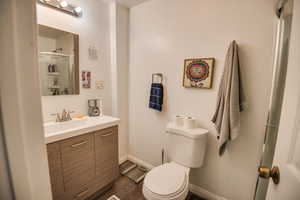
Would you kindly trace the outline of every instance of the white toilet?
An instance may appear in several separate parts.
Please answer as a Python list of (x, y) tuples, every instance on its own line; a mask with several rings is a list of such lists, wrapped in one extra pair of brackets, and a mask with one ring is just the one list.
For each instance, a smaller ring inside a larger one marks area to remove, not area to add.
[(154, 168), (146, 175), (143, 186), (143, 194), (147, 200), (184, 200), (189, 192), (189, 176), (190, 168), (198, 168), (202, 166), (206, 147), (208, 131), (200, 128), (190, 129), (186, 129), (182, 127), (179, 127), (174, 124), (169, 123), (166, 130), (167, 136), (166, 153), (171, 162), (159, 166)]

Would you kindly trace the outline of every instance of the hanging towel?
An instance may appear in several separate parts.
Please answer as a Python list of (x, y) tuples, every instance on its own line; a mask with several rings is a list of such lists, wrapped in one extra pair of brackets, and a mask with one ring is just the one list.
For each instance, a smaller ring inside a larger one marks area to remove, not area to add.
[(163, 99), (163, 87), (162, 83), (152, 83), (151, 86), (151, 91), (150, 95), (149, 108), (156, 109), (154, 110), (162, 111)]
[(225, 64), (223, 73), (219, 88), (216, 110), (214, 115), (212, 121), (215, 125), (218, 135), (218, 141), (219, 155), (221, 156), (224, 152), (226, 148), (228, 141), (233, 140), (239, 135), (240, 131), (240, 112), (244, 111), (243, 105), (245, 102), (245, 98), (241, 81), (240, 72), (240, 66), (238, 54), (238, 46), (236, 42), (232, 41), (227, 52)]

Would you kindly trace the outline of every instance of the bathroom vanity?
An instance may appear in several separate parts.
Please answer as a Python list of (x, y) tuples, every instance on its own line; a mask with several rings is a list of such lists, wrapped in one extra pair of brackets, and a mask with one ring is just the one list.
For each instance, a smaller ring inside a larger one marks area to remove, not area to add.
[[(119, 119), (107, 116), (77, 118), (71, 119), (70, 112), (64, 109), (61, 115), (55, 113), (57, 122), (44, 123), (45, 140), (47, 147), (49, 170), (50, 175), (52, 192), (54, 200), (80, 200), (87, 199), (109, 188), (119, 175), (118, 160), (118, 129)], [(39, 25), (39, 43), (38, 47), (39, 51), (40, 85), (41, 91), (43, 96), (61, 95), (80, 95), (79, 66), (79, 35), (43, 25)], [(101, 114), (100, 110), (95, 102), (92, 106), (91, 102), (96, 100), (89, 100), (89, 112), (90, 116), (97, 116)]]
[(53, 200), (82, 200), (90, 197), (97, 193), (109, 188), (119, 175), (118, 160), (118, 127), (119, 119), (102, 115), (101, 117), (87, 118), (58, 123), (49, 123), (45, 124), (45, 137), (47, 145), (49, 167), (52, 190)]

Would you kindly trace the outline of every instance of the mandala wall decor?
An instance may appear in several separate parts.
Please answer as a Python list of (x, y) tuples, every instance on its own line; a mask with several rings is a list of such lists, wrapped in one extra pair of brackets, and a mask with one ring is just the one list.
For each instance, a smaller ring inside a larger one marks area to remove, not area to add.
[(187, 88), (211, 88), (212, 86), (213, 74), (214, 62), (215, 58), (200, 58), (196, 59), (187, 59), (185, 60), (184, 71), (183, 82), (183, 86)]

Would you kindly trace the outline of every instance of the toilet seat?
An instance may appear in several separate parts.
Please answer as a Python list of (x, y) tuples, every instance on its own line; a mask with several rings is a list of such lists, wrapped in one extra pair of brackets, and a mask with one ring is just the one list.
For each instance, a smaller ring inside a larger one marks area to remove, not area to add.
[(144, 181), (143, 190), (144, 196), (149, 200), (168, 200), (172, 199), (177, 200), (184, 199), (188, 193), (189, 173), (189, 169), (175, 163), (167, 163), (160, 166), (153, 168), (146, 176)]

